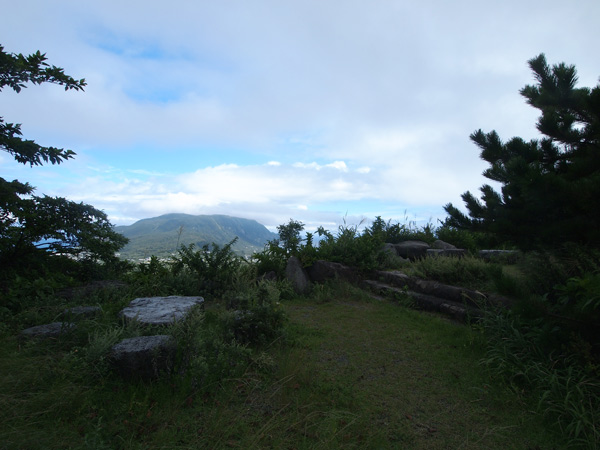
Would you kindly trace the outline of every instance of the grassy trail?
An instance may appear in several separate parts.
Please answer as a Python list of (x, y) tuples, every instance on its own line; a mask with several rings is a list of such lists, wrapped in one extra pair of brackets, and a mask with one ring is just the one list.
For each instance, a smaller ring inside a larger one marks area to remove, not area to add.
[[(298, 397), (303, 399), (298, 405), (311, 405), (311, 413), (318, 412), (319, 420), (303, 420), (303, 434), (298, 448), (403, 448), (417, 449), (551, 448), (537, 417), (527, 413), (527, 406), (520, 404), (511, 393), (490, 385), (477, 361), (481, 356), (481, 349), (477, 344), (478, 335), (467, 328), (440, 318), (412, 311), (387, 302), (362, 300), (338, 300), (316, 305), (308, 302), (291, 305), (288, 312), (294, 321), (310, 332), (304, 349), (293, 350), (288, 358), (296, 361), (297, 394), (283, 393), (281, 403), (288, 402), (291, 406)], [(298, 409), (295, 413), (301, 421), (303, 415)]]
[(478, 361), (482, 356), (482, 349), (478, 342), (479, 334), (466, 327), (435, 316), (410, 310), (386, 301), (372, 300), (354, 292), (347, 297), (316, 303), (312, 300), (299, 300), (285, 305), (296, 344), (273, 355), (277, 365), (276, 374), (269, 383), (259, 382), (246, 384), (240, 393), (229, 398), (224, 408), (214, 412), (220, 423), (237, 423), (217, 441), (218, 446), (247, 448), (330, 449), (338, 448), (375, 449), (543, 449), (560, 448), (537, 417), (509, 391), (488, 380)]
[(54, 358), (41, 351), (5, 347), (1, 356), (0, 448), (169, 449), (273, 448), (278, 449), (543, 449), (560, 448), (527, 405), (520, 403), (515, 395), (489, 380), (477, 362), (482, 355), (478, 332), (434, 316), (413, 311), (387, 301), (372, 300), (360, 292), (342, 288), (332, 297), (322, 293), (317, 298), (294, 300), (283, 305), (289, 317), (287, 345), (274, 345), (257, 357), (244, 376), (210, 388), (211, 395), (195, 393), (194, 389), (176, 387), (169, 381), (151, 383), (127, 384), (113, 376), (91, 385), (64, 370)]

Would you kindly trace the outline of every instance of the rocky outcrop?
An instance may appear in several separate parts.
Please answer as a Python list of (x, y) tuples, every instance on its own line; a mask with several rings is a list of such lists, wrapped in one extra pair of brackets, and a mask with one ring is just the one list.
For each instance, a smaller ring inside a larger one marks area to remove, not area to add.
[(148, 380), (157, 378), (164, 373), (170, 373), (172, 369), (176, 350), (176, 345), (172, 337), (167, 335), (155, 335), (153, 336), (144, 336), (125, 339), (112, 347), (110, 354), (110, 359), (118, 373), (123, 377), (129, 379), (137, 379)]
[(390, 253), (398, 257), (412, 261), (414, 261), (420, 258), (429, 257), (445, 256), (456, 257), (462, 257), (466, 255), (466, 250), (457, 248), (453, 245), (437, 239), (431, 246), (423, 241), (411, 240), (395, 244), (387, 243), (383, 245), (383, 251)]
[(309, 277), (306, 270), (302, 266), (300, 261), (296, 256), (291, 256), (287, 262), (285, 273), (286, 279), (290, 281), (294, 290), (298, 294), (303, 295), (307, 294), (310, 290), (311, 286)]
[(342, 279), (350, 282), (354, 282), (358, 281), (359, 276), (356, 269), (346, 266), (340, 263), (319, 260), (309, 267), (307, 271), (311, 281), (317, 283), (321, 283), (329, 279)]
[(395, 250), (397, 256), (413, 261), (417, 259), (427, 257), (427, 251), (430, 247), (426, 242), (420, 241), (410, 240), (412, 241), (406, 241), (395, 244), (390, 244), (386, 247), (388, 250), (392, 248)]
[(135, 320), (144, 325), (167, 325), (184, 318), (194, 306), (203, 305), (204, 299), (200, 297), (168, 296), (170, 297), (153, 297), (137, 298), (130, 302), (129, 306), (123, 309), (119, 314), (127, 320)]
[(429, 248), (426, 253), (428, 257), (436, 257), (443, 256), (452, 257), (456, 257), (460, 258), (466, 256), (466, 250), (462, 249), (441, 249)]
[(379, 280), (366, 280), (362, 282), (364, 287), (379, 294), (395, 297), (399, 296), (408, 297), (418, 309), (438, 312), (460, 321), (478, 320), (482, 315), (482, 309), (498, 307), (507, 308), (513, 304), (511, 300), (495, 294), (488, 294), (460, 287), (452, 286), (437, 282), (410, 276), (398, 271), (385, 272), (380, 270), (373, 275)]
[(457, 247), (451, 244), (441, 240), (437, 240), (432, 243), (431, 248), (433, 249), (450, 250), (457, 249)]

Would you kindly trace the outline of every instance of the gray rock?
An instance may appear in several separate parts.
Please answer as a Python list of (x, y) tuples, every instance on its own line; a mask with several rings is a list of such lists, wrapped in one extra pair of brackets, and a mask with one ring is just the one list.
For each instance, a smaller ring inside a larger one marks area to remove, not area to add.
[(397, 256), (397, 251), (396, 253), (395, 245), (391, 243), (384, 243), (381, 250), (384, 253), (389, 253), (395, 256)]
[(309, 278), (306, 270), (302, 266), (299, 259), (295, 256), (291, 256), (288, 260), (285, 273), (286, 279), (290, 281), (296, 293), (303, 295), (308, 293), (311, 287)]
[(434, 241), (431, 247), (434, 249), (440, 249), (444, 250), (453, 249), (457, 249), (457, 247), (444, 241), (440, 240), (435, 240), (437, 241)]
[(194, 306), (203, 304), (204, 298), (200, 297), (168, 296), (170, 297), (150, 297), (134, 299), (129, 305), (120, 312), (121, 316), (129, 320), (135, 320), (144, 325), (167, 325), (184, 318)]
[(431, 256), (434, 257), (439, 256), (443, 256), (462, 257), (466, 255), (466, 250), (462, 249), (435, 249), (431, 248), (433, 249), (427, 249), (427, 256)]
[(417, 259), (422, 258), (427, 256), (427, 251), (430, 247), (426, 242), (420, 241), (404, 241), (394, 245), (397, 255), (403, 258), (406, 258), (412, 261)]
[(356, 282), (358, 279), (358, 275), (355, 269), (352, 268), (339, 263), (321, 260), (317, 260), (307, 271), (311, 281), (319, 283), (332, 278), (337, 278), (352, 282)]
[(396, 250), (395, 244), (389, 243), (384, 243), (381, 249), (382, 253), (389, 257), (397, 262), (408, 262), (408, 259), (405, 258), (398, 255), (398, 253)]
[(101, 313), (102, 309), (98, 306), (77, 306), (64, 310), (62, 316), (74, 319), (81, 318), (86, 318), (93, 317)]
[(144, 336), (125, 339), (112, 347), (110, 354), (110, 359), (118, 373), (125, 378), (146, 380), (158, 378), (161, 373), (168, 373), (172, 370), (176, 349), (176, 345), (172, 337), (167, 335), (156, 335), (154, 336)]
[(37, 338), (41, 339), (48, 338), (56, 338), (72, 329), (75, 325), (73, 323), (63, 322), (53, 322), (53, 323), (31, 327), (21, 331), (19, 337), (22, 339), (30, 339)]

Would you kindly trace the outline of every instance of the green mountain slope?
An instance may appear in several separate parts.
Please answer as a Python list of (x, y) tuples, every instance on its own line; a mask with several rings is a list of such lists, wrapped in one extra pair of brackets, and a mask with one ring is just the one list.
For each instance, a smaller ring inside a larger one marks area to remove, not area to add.
[(232, 249), (237, 253), (243, 255), (250, 255), (254, 252), (261, 251), (268, 240), (277, 239), (277, 234), (271, 232), (264, 226), (253, 220), (221, 215), (207, 215), (167, 214), (155, 218), (143, 219), (129, 226), (118, 226), (114, 229), (131, 240), (120, 252), (121, 258), (128, 259), (137, 259), (144, 258), (154, 255), (160, 257), (168, 256), (176, 252), (177, 246), (195, 244), (199, 247), (214, 243), (223, 246), (238, 236), (238, 240)]

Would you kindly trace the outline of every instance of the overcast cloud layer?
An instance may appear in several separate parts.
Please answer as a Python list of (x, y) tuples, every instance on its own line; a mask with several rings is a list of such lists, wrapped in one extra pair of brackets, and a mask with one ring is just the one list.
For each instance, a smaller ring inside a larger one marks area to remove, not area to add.
[(8, 122), (22, 123), (24, 136), (43, 144), (73, 149), (78, 157), (62, 165), (32, 168), (17, 165), (6, 152), (0, 153), (0, 177), (31, 182), (38, 192), (86, 202), (106, 211), (115, 225), (172, 212), (199, 214), (219, 213), (255, 219), (271, 228), (292, 218), (303, 221), (310, 227), (338, 225), (343, 219), (354, 223), (380, 215), (385, 219), (428, 221), (444, 217), (443, 204), (462, 205), (460, 194), (467, 190), (475, 191), (486, 181), (480, 174), (486, 167), (468, 136), (476, 129), (497, 130), (504, 140), (516, 135), (535, 139), (537, 111), (525, 104), (518, 91), (534, 81), (526, 61), (544, 52), (550, 64), (561, 62), (577, 65), (581, 87), (597, 85), (599, 72), (600, 4), (597, 0), (563, 1), (336, 1), (146, 1), (58, 2), (23, 0), (4, 5), (0, 42), (8, 52), (29, 54), (39, 49), (74, 78), (87, 78), (86, 92), (66, 92), (58, 86), (32, 86), (18, 94), (5, 89), (1, 94), (0, 113)]

